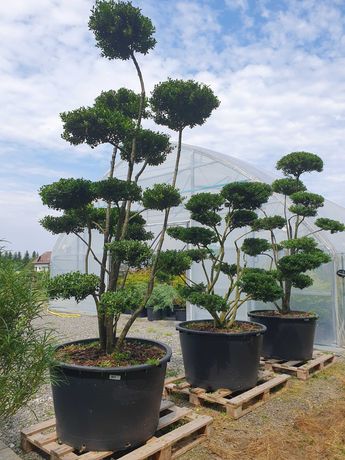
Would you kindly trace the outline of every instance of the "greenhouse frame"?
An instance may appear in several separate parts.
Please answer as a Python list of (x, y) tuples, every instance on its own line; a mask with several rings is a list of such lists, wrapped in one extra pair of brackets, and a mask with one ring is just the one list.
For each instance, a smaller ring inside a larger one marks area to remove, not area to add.
[[(322, 266), (313, 273), (314, 285), (303, 290), (294, 289), (292, 299), (292, 308), (316, 312), (320, 316), (316, 336), (316, 344), (328, 346), (345, 346), (345, 306), (344, 302), (345, 288), (345, 279), (341, 275), (341, 270), (345, 268), (345, 235), (322, 232), (312, 236), (317, 240), (319, 247), (331, 255), (332, 261)], [(277, 178), (237, 158), (215, 152), (204, 148), (183, 144), (177, 186), (185, 199), (196, 193), (205, 191), (218, 192), (225, 184), (235, 181), (257, 181), (270, 183)], [(75, 235), (59, 235), (52, 252), (51, 265), (51, 277), (76, 270), (83, 272), (85, 267), (86, 245)], [(139, 184), (144, 189), (156, 183), (171, 183), (176, 154), (176, 147), (164, 163), (158, 167), (148, 167), (140, 178)], [(50, 308), (62, 312), (75, 312), (87, 314), (96, 314), (94, 300), (90, 297), (78, 304), (73, 300), (59, 300), (51, 301)], [(189, 214), (182, 205), (170, 211), (169, 225), (193, 226), (198, 224), (190, 219)], [(325, 199), (325, 203), (318, 213), (322, 217), (329, 217), (345, 222), (345, 209)], [(156, 211), (144, 211), (143, 216), (147, 222), (148, 229), (157, 234), (160, 230), (163, 219), (163, 213)], [(283, 203), (282, 196), (273, 194), (264, 208), (271, 214), (283, 214)], [(249, 300), (243, 305), (238, 313), (238, 319), (247, 319), (247, 312), (254, 309), (265, 308), (273, 308), (268, 304)], [(193, 305), (187, 305), (187, 319), (200, 319), (209, 317), (207, 312)], [(194, 264), (188, 276), (195, 282), (203, 282), (202, 273), (198, 264)], [(100, 256), (102, 249), (102, 236), (95, 231), (93, 235), (93, 251)], [(317, 229), (314, 225), (313, 218), (307, 218), (303, 223), (301, 234), (307, 234)], [(127, 163), (120, 161), (115, 166), (115, 177), (125, 178)], [(181, 243), (166, 236), (165, 249), (182, 249)], [(218, 284), (217, 293), (222, 294), (227, 287), (227, 279), (224, 275)], [(263, 266), (266, 260), (262, 255), (251, 260), (252, 266)], [(99, 267), (90, 256), (89, 271), (97, 274)], [(231, 260), (233, 255), (232, 241), (228, 241), (227, 260)]]

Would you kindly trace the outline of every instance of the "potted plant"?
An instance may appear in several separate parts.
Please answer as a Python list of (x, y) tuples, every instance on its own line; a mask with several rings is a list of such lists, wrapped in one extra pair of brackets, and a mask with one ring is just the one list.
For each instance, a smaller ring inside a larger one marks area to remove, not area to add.
[[(266, 328), (258, 324), (236, 320), (236, 312), (249, 299), (259, 299), (265, 302), (272, 301), (280, 297), (282, 293), (274, 275), (270, 271), (248, 267), (246, 261), (247, 255), (259, 254), (267, 250), (269, 243), (261, 239), (246, 239), (247, 230), (242, 230), (258, 218), (256, 213), (272, 194), (270, 185), (254, 182), (234, 182), (224, 186), (220, 193), (200, 193), (191, 197), (186, 205), (186, 209), (191, 212), (191, 218), (201, 225), (188, 228), (178, 227), (169, 227), (168, 234), (172, 237), (181, 241), (193, 248), (180, 251), (169, 250), (162, 253), (159, 263), (159, 271), (169, 273), (173, 276), (180, 275), (187, 285), (180, 292), (190, 303), (206, 309), (211, 316), (211, 320), (187, 321), (177, 326), (180, 336), (186, 379), (191, 385), (209, 390), (228, 388), (234, 391), (247, 389), (256, 385), (261, 348), (262, 336)], [(206, 282), (197, 284), (184, 275), (193, 262), (200, 263)], [(217, 287), (226, 279), (227, 289), (222, 293)], [(235, 260), (231, 260), (234, 252)]]
[(178, 321), (183, 322), (181, 321), (186, 321), (186, 300), (180, 295), (179, 295), (177, 291), (176, 294), (173, 300), (173, 310), (175, 314), (175, 320)]
[[(297, 311), (292, 308), (293, 304), (292, 289), (303, 289), (312, 285), (313, 281), (310, 271), (314, 270), (324, 264), (331, 261), (331, 257), (318, 247), (318, 242), (312, 236), (322, 231), (329, 231), (333, 233), (344, 231), (345, 225), (337, 221), (322, 217), (317, 217), (319, 208), (323, 206), (324, 198), (318, 194), (308, 192), (301, 180), (302, 174), (315, 171), (321, 172), (323, 168), (323, 161), (317, 155), (307, 152), (293, 152), (282, 157), (277, 163), (277, 169), (283, 171), (285, 178), (275, 180), (272, 185), (273, 191), (282, 195), (284, 210), (283, 217), (277, 215), (271, 216), (267, 214), (263, 217), (254, 221), (251, 228), (255, 231), (262, 230), (267, 231), (270, 236), (271, 244), (270, 264), (275, 273), (282, 292), (281, 299), (274, 302), (275, 310), (265, 310), (253, 311), (249, 313), (250, 318), (266, 326), (267, 330), (263, 342), (263, 356), (269, 358), (277, 358), (285, 360), (307, 360), (312, 358), (316, 322), (318, 317), (314, 312)], [(302, 227), (306, 218), (316, 218), (312, 226)]]
[(148, 320), (151, 321), (164, 319), (165, 316), (169, 316), (168, 311), (172, 312), (173, 308), (173, 300), (176, 295), (175, 287), (165, 283), (159, 283), (155, 285), (150, 298), (147, 303), (147, 310)]
[[(157, 85), (149, 102), (146, 95), (143, 77), (137, 58), (137, 53), (146, 54), (156, 45), (153, 23), (129, 2), (98, 0), (92, 10), (89, 25), (103, 56), (109, 59), (132, 60), (141, 86), (140, 94), (124, 88), (102, 92), (91, 107), (83, 107), (61, 114), (63, 125), (63, 138), (73, 145), (86, 144), (93, 148), (103, 144), (110, 144), (112, 151), (108, 178), (94, 182), (84, 179), (63, 179), (41, 188), (40, 193), (43, 203), (52, 209), (63, 211), (62, 215), (45, 217), (41, 224), (53, 234), (68, 233), (76, 235), (87, 247), (84, 273), (72, 272), (57, 276), (50, 281), (48, 287), (50, 297), (80, 300), (92, 295), (95, 303), (98, 320), (99, 338), (63, 344), (57, 351), (58, 364), (54, 370), (61, 384), (52, 384), (58, 439), (80, 450), (118, 451), (142, 444), (155, 432), (158, 422), (161, 398), (166, 366), (171, 356), (171, 348), (161, 343), (150, 340), (127, 338), (129, 330), (148, 302), (152, 292), (171, 208), (181, 203), (181, 197), (175, 186), (181, 152), (182, 133), (185, 128), (203, 124), (219, 102), (209, 87), (192, 81), (170, 80)], [(161, 165), (171, 150), (168, 135), (142, 128), (142, 120), (149, 116), (150, 108), (158, 123), (170, 124), (170, 113), (175, 114), (171, 127), (179, 133), (175, 166), (171, 183), (157, 184), (143, 192), (137, 183), (148, 165)], [(145, 229), (145, 221), (141, 214), (146, 208), (163, 212), (163, 225), (155, 248), (149, 241), (154, 236)], [(150, 267), (150, 273), (144, 297), (139, 288), (125, 285), (129, 271)], [(115, 177), (115, 163), (119, 156), (127, 165), (127, 178), (122, 180)], [(103, 236), (103, 250), (100, 256), (96, 252), (93, 243), (95, 230)], [(133, 311), (122, 329), (118, 331), (119, 316), (127, 309)], [(89, 273), (89, 260), (91, 256), (99, 266), (98, 274)]]

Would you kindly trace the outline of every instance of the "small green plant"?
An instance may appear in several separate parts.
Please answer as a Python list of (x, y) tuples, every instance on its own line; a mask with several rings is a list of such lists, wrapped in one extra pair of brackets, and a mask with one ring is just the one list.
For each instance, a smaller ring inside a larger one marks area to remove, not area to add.
[(152, 292), (152, 294), (147, 304), (147, 307), (151, 307), (155, 311), (167, 309), (173, 310), (173, 304), (174, 300), (177, 296), (177, 291), (173, 286), (166, 284), (156, 284)]
[(160, 363), (159, 359), (151, 358), (150, 358), (144, 363), (146, 364), (156, 366), (158, 366)]

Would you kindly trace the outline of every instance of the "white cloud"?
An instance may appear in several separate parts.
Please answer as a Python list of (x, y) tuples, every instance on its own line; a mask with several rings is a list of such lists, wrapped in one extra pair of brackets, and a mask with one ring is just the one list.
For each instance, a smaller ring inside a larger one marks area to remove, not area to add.
[[(156, 50), (147, 56), (140, 56), (148, 93), (156, 82), (172, 77), (195, 78), (210, 85), (221, 100), (221, 106), (204, 126), (185, 133), (185, 141), (203, 146), (253, 162), (259, 167), (272, 170), (279, 156), (294, 150), (312, 151), (322, 156), (326, 164), (322, 181), (312, 177), (308, 184), (345, 206), (345, 199), (339, 186), (345, 170), (342, 160), (344, 140), (345, 104), (345, 53), (344, 14), (341, 1), (294, 0), (283, 2), (280, 8), (265, 0), (255, 1), (255, 9), (243, 0), (227, 0), (224, 4), (229, 8), (223, 10), (218, 2), (195, 1), (139, 0), (138, 4), (155, 22), (159, 41)], [(107, 148), (70, 147), (60, 139), (61, 125), (59, 112), (90, 104), (100, 91), (123, 86), (140, 89), (131, 62), (111, 62), (101, 58), (86, 24), (93, 0), (12, 0), (1, 13), (0, 38), (2, 44), (0, 84), (0, 136), (3, 146), (0, 153), (4, 166), (0, 172), (2, 179), (0, 236), (13, 240), (14, 249), (25, 250), (30, 241), (21, 238), (24, 221), (30, 239), (39, 243), (30, 245), (28, 249), (47, 249), (52, 239), (37, 225), (37, 216), (44, 212), (36, 193), (40, 185), (64, 176), (102, 174), (108, 166)], [(238, 24), (238, 34), (224, 26), (224, 14), (236, 14), (242, 24)]]

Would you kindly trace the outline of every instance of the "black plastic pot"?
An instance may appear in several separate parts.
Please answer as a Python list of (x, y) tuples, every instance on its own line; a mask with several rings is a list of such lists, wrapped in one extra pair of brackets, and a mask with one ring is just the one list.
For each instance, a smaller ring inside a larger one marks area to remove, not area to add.
[[(261, 324), (267, 327), (267, 331), (263, 339), (262, 356), (266, 358), (273, 358), (285, 360), (308, 360), (312, 358), (317, 317), (288, 317), (273, 315), (269, 316), (269, 312), (262, 310), (248, 312), (248, 316), (256, 322)], [(261, 313), (265, 313), (264, 317)]]
[(179, 324), (176, 328), (180, 333), (180, 338), (184, 364), (186, 380), (193, 386), (202, 388), (213, 391), (220, 388), (227, 388), (233, 391), (245, 390), (251, 388), (256, 385), (257, 381), (262, 340), (262, 336), (266, 330), (265, 326), (258, 325), (259, 330), (254, 332), (235, 333), (231, 334), (193, 330), (184, 326), (190, 323), (208, 322), (203, 320), (201, 321), (189, 321)]
[(186, 309), (184, 308), (174, 308), (175, 316), (176, 321), (186, 321)]
[(163, 320), (163, 310), (154, 310), (153, 307), (148, 307), (146, 308), (147, 312), (147, 317), (149, 321)]
[[(146, 308), (144, 308), (139, 315), (139, 317), (147, 317), (147, 312)], [(127, 309), (126, 309), (124, 313), (127, 314), (131, 315), (133, 314), (133, 310)]]
[(163, 318), (170, 320), (174, 320), (175, 318), (175, 312), (171, 308), (167, 307), (163, 310)]
[[(54, 376), (52, 387), (56, 421), (56, 432), (59, 440), (79, 450), (110, 451), (119, 451), (135, 447), (142, 444), (154, 434), (158, 424), (161, 400), (167, 363), (171, 357), (171, 349), (167, 345), (151, 340), (128, 338), (127, 341), (138, 341), (157, 346), (165, 351), (165, 355), (160, 361), (159, 365), (141, 365), (118, 368), (100, 368), (59, 363), (53, 372)], [(89, 339), (71, 343), (88, 343), (98, 339)]]

